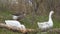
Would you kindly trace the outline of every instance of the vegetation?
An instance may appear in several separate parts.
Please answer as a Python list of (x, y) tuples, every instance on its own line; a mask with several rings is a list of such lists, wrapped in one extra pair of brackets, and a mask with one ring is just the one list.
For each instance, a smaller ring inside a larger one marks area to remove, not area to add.
[[(6, 20), (12, 19), (12, 15), (13, 13), (17, 13), (18, 14), (18, 13), (23, 13), (24, 12), (26, 14), (25, 18), (20, 20), (20, 22), (26, 26), (26, 28), (34, 28), (34, 29), (37, 29), (39, 27), (37, 25), (38, 20), (39, 22), (43, 22), (48, 20), (48, 14), (49, 14), (50, 10), (54, 10), (54, 15), (52, 17), (53, 18), (54, 26), (53, 28), (60, 28), (60, 5), (59, 5), (60, 3), (59, 2), (60, 2), (60, 0), (32, 0), (34, 1), (32, 6), (30, 6), (27, 0), (25, 1), (24, 0), (18, 0), (18, 2), (19, 4), (15, 4), (14, 2), (13, 4), (10, 3), (13, 1), (11, 0), (11, 2), (8, 2), (7, 0), (4, 0), (2, 3), (2, 0), (0, 0), (0, 21), (1, 23), (6, 23), (4, 22)], [(0, 28), (0, 34), (21, 34), (18, 32), (9, 31), (10, 30), (2, 29)], [(39, 32), (37, 34), (40, 34), (41, 32)], [(51, 34), (55, 34), (55, 32)], [(7, 1), (4, 3), (4, 1)], [(35, 5), (35, 4), (37, 4)], [(27, 2), (26, 1), (27, 1)], [(31, 33), (32, 34), (32, 33)], [(48, 33), (47, 34), (48, 34)]]

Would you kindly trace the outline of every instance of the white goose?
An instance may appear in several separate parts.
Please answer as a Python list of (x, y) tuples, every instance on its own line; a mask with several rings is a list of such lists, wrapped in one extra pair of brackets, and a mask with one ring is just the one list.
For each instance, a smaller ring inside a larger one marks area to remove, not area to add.
[(48, 29), (53, 27), (53, 22), (51, 17), (54, 12), (55, 11), (51, 11), (49, 15), (49, 20), (46, 22), (40, 22), (42, 23), (38, 22), (38, 24), (37, 22), (39, 29), (44, 30)]
[(19, 27), (21, 29), (26, 29), (24, 25), (22, 24), (19, 23), (21, 22), (14, 20), (5, 20), (6, 25), (11, 26)]

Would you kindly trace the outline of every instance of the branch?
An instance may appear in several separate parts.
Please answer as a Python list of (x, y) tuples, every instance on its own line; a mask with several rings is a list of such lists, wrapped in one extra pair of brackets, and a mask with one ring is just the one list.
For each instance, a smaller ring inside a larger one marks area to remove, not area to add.
[(5, 28), (9, 30), (20, 32), (26, 34), (24, 33), (32, 32), (36, 32), (36, 30), (34, 29), (26, 29), (22, 30), (19, 28), (14, 26), (3, 24), (5, 23), (0, 23), (0, 28)]

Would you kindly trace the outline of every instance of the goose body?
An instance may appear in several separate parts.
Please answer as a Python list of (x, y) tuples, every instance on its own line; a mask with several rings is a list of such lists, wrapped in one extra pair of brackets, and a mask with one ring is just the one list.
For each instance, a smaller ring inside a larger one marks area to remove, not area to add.
[(8, 25), (19, 27), (21, 25), (19, 21), (13, 20), (5, 20), (5, 23)]
[(11, 26), (19, 27), (21, 29), (25, 29), (25, 27), (22, 23), (21, 25), (20, 22), (15, 20), (5, 20), (6, 25)]
[(37, 23), (39, 28), (39, 29), (44, 30), (48, 29), (53, 27), (53, 22), (51, 17), (54, 12), (52, 10), (49, 15), (49, 20), (46, 22), (39, 22)]

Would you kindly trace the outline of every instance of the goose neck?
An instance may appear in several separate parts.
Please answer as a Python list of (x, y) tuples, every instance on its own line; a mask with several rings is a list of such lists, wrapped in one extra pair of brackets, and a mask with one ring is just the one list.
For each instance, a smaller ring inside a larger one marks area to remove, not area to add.
[(52, 16), (51, 18), (52, 14), (51, 12), (49, 15), (49, 21), (52, 21)]

